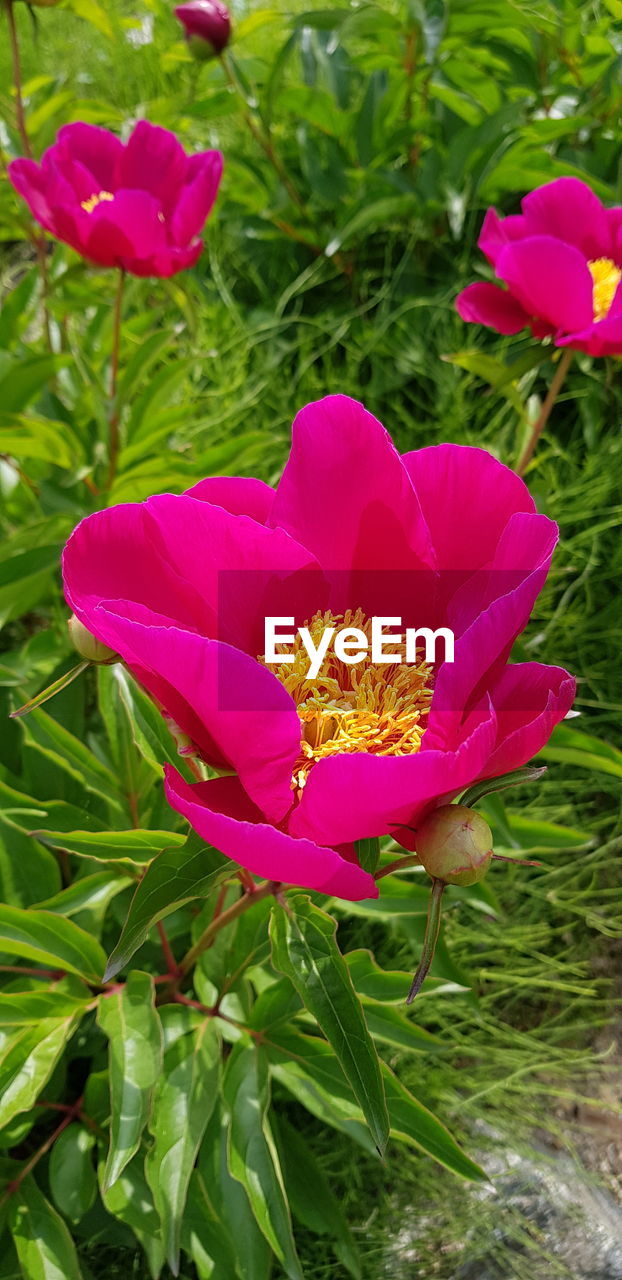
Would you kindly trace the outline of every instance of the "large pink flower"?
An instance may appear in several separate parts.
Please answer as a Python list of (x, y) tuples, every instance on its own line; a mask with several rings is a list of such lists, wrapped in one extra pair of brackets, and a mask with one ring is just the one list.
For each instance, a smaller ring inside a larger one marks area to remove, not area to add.
[[(64, 551), (66, 600), (89, 630), (119, 653), (143, 685), (192, 742), (199, 756), (223, 776), (189, 785), (173, 768), (166, 771), (167, 799), (205, 839), (255, 874), (353, 899), (376, 895), (375, 881), (355, 862), (354, 841), (391, 832), (405, 848), (413, 848), (415, 825), (427, 811), (481, 777), (495, 776), (522, 765), (540, 750), (573, 701), (575, 682), (564, 670), (532, 663), (509, 665), (507, 658), (543, 584), (557, 538), (557, 527), (535, 507), (524, 482), (482, 449), (445, 444), (400, 456), (384, 428), (360, 404), (344, 396), (332, 396), (304, 408), (295, 419), (291, 455), (276, 491), (254, 478), (207, 478), (182, 496), (165, 495), (99, 512), (80, 523)], [(404, 625), (449, 626), (456, 634), (454, 663), (331, 668), (315, 681), (306, 681), (299, 665), (268, 666), (263, 660), (265, 616), (293, 616), (298, 626), (342, 619), (348, 609), (356, 610), (362, 630), (373, 616), (401, 616)]]
[(140, 120), (125, 146), (114, 134), (100, 127), (80, 122), (62, 127), (54, 144), (44, 154), (40, 164), (24, 158), (11, 162), (8, 172), (14, 187), (28, 204), (35, 219), (56, 238), (69, 244), (88, 260), (103, 266), (122, 268), (135, 275), (167, 277), (196, 263), (203, 247), (200, 234), (216, 197), (222, 172), (222, 155), (216, 150), (187, 155), (173, 133)]
[(486, 325), (503, 334), (515, 334), (527, 326), (538, 339), (549, 335), (557, 346), (568, 346), (596, 356), (622, 353), (622, 207), (607, 209), (585, 183), (573, 177), (561, 177), (533, 191), (522, 200), (522, 214), (500, 218), (494, 209), (488, 209), (478, 243), (505, 287), (486, 282), (471, 284), (459, 296), (455, 305), (465, 321)]

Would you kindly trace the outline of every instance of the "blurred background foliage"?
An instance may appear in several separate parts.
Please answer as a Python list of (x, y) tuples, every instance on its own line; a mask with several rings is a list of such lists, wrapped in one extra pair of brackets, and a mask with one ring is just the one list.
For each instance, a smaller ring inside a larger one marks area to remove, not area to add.
[[(197, 268), (170, 281), (130, 280), (126, 298), (119, 391), (123, 446), (113, 492), (104, 492), (113, 278), (53, 244), (48, 259), (51, 348), (47, 345), (29, 220), (8, 182), (0, 181), (0, 485), (4, 557), (0, 577), (0, 790), (0, 887), (2, 899), (18, 908), (53, 899), (61, 886), (62, 859), (27, 834), (33, 829), (132, 824), (127, 795), (139, 795), (141, 825), (169, 829), (176, 823), (161, 799), (152, 738), (134, 696), (88, 674), (23, 723), (7, 720), (8, 713), (72, 666), (58, 567), (61, 545), (79, 518), (108, 501), (133, 501), (162, 490), (179, 491), (205, 474), (256, 474), (274, 482), (286, 456), (292, 417), (299, 406), (332, 390), (360, 397), (406, 450), (448, 439), (483, 446), (512, 464), (552, 375), (548, 348), (465, 328), (452, 307), (459, 287), (488, 271), (475, 243), (487, 204), (511, 214), (526, 189), (564, 173), (582, 176), (606, 202), (621, 203), (622, 3), (618, 0), (386, 0), (349, 6), (233, 4), (235, 39), (224, 63), (193, 64), (166, 0), (75, 0), (51, 11), (16, 3), (29, 131), (36, 155), (51, 143), (60, 124), (81, 118), (125, 134), (141, 116), (174, 130), (188, 148), (221, 147), (227, 157), (223, 185)], [(578, 356), (527, 478), (539, 507), (560, 523), (561, 541), (549, 585), (516, 655), (564, 665), (579, 676), (578, 719), (560, 728), (544, 755), (550, 771), (542, 783), (485, 803), (501, 850), (528, 850), (545, 864), (541, 871), (495, 866), (487, 899), (454, 897), (436, 975), (447, 994), (421, 998), (416, 1017), (444, 1045), (441, 1054), (391, 1041), (385, 1055), (420, 1098), (438, 1112), (472, 1152), (531, 1151), (535, 1133), (550, 1151), (565, 1149), (615, 1189), (617, 1173), (584, 1136), (619, 1113), (609, 1082), (620, 1061), (609, 1054), (617, 1019), (615, 972), (622, 933), (618, 868), (622, 766), (620, 745), (621, 403), (618, 362)], [(303, 1132), (355, 1230), (365, 1278), (579, 1275), (554, 1258), (536, 1220), (497, 1197), (481, 1201), (427, 1160), (392, 1152), (383, 1166), (290, 1103), (283, 1113)], [(341, 949), (371, 948), (386, 970), (411, 970), (421, 938), (421, 911), (392, 900), (386, 910), (342, 909)], [(72, 1224), (86, 1276), (142, 1275), (129, 1231), (85, 1203)], [(347, 1276), (315, 1222), (302, 1214), (296, 1235), (308, 1280)], [(20, 153), (5, 37), (0, 42), (0, 164)], [(99, 900), (89, 925), (113, 945), (127, 904), (127, 887), (114, 880), (114, 891)], [(9, 1128), (4, 1134), (9, 1151), (26, 1139)], [(0, 1275), (19, 1274), (8, 1251)], [(149, 942), (138, 961), (149, 967)]]

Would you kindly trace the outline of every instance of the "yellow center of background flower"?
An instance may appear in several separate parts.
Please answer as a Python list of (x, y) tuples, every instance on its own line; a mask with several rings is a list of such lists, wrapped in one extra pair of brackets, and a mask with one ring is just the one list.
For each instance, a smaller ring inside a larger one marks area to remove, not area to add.
[[(374, 664), (366, 658), (357, 665), (349, 665), (338, 659), (330, 646), (318, 675), (313, 679), (308, 677), (309, 657), (298, 633), (290, 649), (295, 661), (270, 667), (295, 701), (302, 728), (301, 753), (294, 770), (292, 781), (294, 788), (303, 789), (315, 761), (342, 752), (400, 756), (419, 752), (434, 689), (432, 666), (424, 661), (417, 664), (405, 664), (405, 644), (389, 644), (389, 652), (401, 653), (402, 663)], [(327, 627), (360, 629), (371, 642), (371, 620), (360, 609), (340, 615), (317, 613), (307, 625), (316, 647)]]
[(588, 262), (588, 267), (592, 276), (593, 284), (593, 300), (594, 322), (600, 321), (608, 315), (619, 283), (622, 278), (622, 272), (610, 258), (600, 258)]
[(91, 213), (101, 202), (110, 202), (114, 200), (114, 194), (107, 191), (103, 190), (98, 193), (93, 195), (85, 201), (81, 202), (81, 206), (87, 213)]

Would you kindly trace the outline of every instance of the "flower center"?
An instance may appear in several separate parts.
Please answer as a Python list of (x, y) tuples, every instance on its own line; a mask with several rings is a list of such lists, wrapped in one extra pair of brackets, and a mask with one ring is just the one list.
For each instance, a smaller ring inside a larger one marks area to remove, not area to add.
[[(356, 666), (340, 661), (330, 647), (317, 677), (308, 678), (309, 656), (297, 631), (294, 643), (289, 649), (295, 660), (271, 669), (296, 702), (302, 730), (300, 755), (294, 769), (292, 785), (301, 791), (311, 769), (318, 760), (339, 753), (366, 752), (381, 755), (406, 755), (419, 752), (433, 693), (433, 671), (430, 663), (405, 664), (405, 643), (392, 645), (390, 650), (401, 655), (402, 662), (387, 662), (375, 665), (366, 658)], [(327, 627), (360, 629), (371, 641), (371, 622), (361, 609), (340, 615), (318, 612), (306, 626), (316, 647)]]
[(89, 214), (102, 202), (112, 202), (114, 199), (114, 194), (102, 189), (99, 193), (93, 195), (81, 203), (81, 207)]
[(619, 283), (622, 278), (622, 272), (610, 258), (600, 258), (587, 263), (593, 282), (593, 299), (594, 321), (597, 322), (605, 318), (609, 312)]

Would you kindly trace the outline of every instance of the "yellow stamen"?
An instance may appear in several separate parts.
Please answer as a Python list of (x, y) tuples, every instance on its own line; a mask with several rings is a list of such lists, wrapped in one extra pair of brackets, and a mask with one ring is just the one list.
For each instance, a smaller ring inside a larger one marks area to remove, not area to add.
[(593, 282), (593, 299), (594, 321), (597, 322), (605, 318), (609, 312), (619, 283), (622, 278), (622, 272), (610, 258), (600, 258), (587, 263)]
[[(301, 791), (313, 766), (318, 760), (339, 753), (367, 752), (372, 754), (401, 756), (418, 752), (427, 726), (427, 718), (433, 693), (431, 665), (423, 661), (416, 664), (405, 664), (405, 644), (396, 646), (394, 652), (401, 652), (402, 662), (375, 665), (367, 659), (355, 666), (339, 661), (330, 646), (318, 677), (308, 678), (309, 656), (297, 632), (293, 648), (294, 662), (270, 667), (294, 699), (301, 723), (301, 752), (293, 772), (292, 785)], [(340, 615), (317, 613), (307, 625), (316, 647), (326, 627), (359, 628), (371, 641), (371, 622), (361, 609)]]
[(89, 198), (81, 203), (81, 207), (89, 214), (102, 202), (110, 202), (114, 200), (114, 195), (107, 191), (103, 190), (98, 193), (93, 195)]

